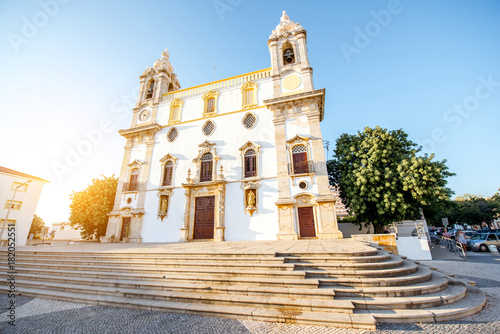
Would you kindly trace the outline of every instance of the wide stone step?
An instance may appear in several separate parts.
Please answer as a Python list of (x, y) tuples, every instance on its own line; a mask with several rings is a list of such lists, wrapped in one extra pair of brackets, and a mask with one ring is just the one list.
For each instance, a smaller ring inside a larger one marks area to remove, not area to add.
[[(34, 288), (44, 282), (66, 284), (110, 287), (147, 290), (180, 291), (203, 293), (226, 294), (256, 296), (273, 296), (289, 298), (297, 298), (316, 299), (331, 300), (335, 297), (332, 289), (317, 289), (317, 287), (309, 288), (272, 287), (258, 286), (230, 285), (215, 285), (203, 283), (189, 283), (173, 281), (169, 281), (165, 279), (149, 280), (134, 280), (106, 279), (79, 277), (68, 277), (52, 275), (45, 276), (37, 274), (33, 275), (18, 273), (17, 278), (31, 283), (32, 287)], [(2, 279), (0, 286), (7, 286), (7, 281)]]
[[(127, 257), (125, 253), (123, 257), (109, 256), (87, 256), (67, 257), (61, 258), (60, 256), (52, 255), (20, 255), (16, 254), (16, 262), (20, 263), (38, 261), (45, 263), (86, 264), (93, 264), (98, 265), (102, 263), (116, 264), (145, 265), (168, 263), (179, 263), (179, 264), (188, 262), (201, 263), (235, 263), (235, 257), (208, 257), (196, 256), (190, 257), (185, 255), (181, 256), (134, 257)], [(273, 257), (243, 257), (238, 259), (237, 263), (270, 264), (283, 264), (285, 259)]]
[[(87, 271), (81, 270), (74, 271), (54, 269), (44, 269), (38, 268), (34, 269), (16, 268), (18, 274), (25, 273), (60, 276), (86, 277), (93, 278), (111, 279), (116, 278), (132, 280), (138, 282), (142, 280), (162, 280), (188, 282), (201, 282), (209, 284), (228, 284), (241, 285), (264, 286), (285, 286), (299, 288), (311, 288), (318, 287), (319, 283), (317, 279), (303, 279), (264, 277), (228, 276), (206, 275), (183, 275), (157, 272), (153, 274), (118, 272)], [(7, 273), (2, 272), (4, 276)]]
[(376, 326), (376, 320), (369, 314), (357, 314), (314, 312), (303, 312), (284, 307), (272, 308), (261, 308), (237, 306), (216, 305), (165, 301), (159, 301), (143, 299), (133, 299), (129, 298), (105, 295), (73, 293), (60, 291), (50, 291), (24, 288), (22, 294), (28, 296), (37, 297), (97, 305), (112, 306), (153, 311), (179, 313), (201, 315), (274, 322), (328, 326), (347, 328), (354, 328), (375, 330)]
[(302, 257), (298, 256), (283, 257), (285, 263), (330, 263), (332, 262), (336, 263), (340, 262), (345, 263), (355, 263), (378, 262), (382, 262), (390, 259), (390, 254), (387, 252), (380, 252), (376, 255), (368, 256), (334, 256), (336, 257), (328, 256), (315, 256), (317, 257), (305, 256)]
[(381, 310), (369, 310), (368, 312), (375, 317), (378, 322), (385, 323), (406, 323), (427, 322), (448, 321), (462, 318), (476, 313), (482, 309), (486, 303), (486, 296), (478, 289), (470, 285), (466, 284), (466, 290), (467, 288), (466, 297), (456, 302), (434, 307), (423, 309), (403, 309)]
[[(445, 275), (434, 272), (432, 274), (432, 278), (426, 282), (414, 284), (406, 286), (388, 286), (366, 287), (354, 287), (350, 286), (336, 287), (333, 288), (335, 292), (336, 296), (343, 297), (349, 296), (362, 297), (390, 297), (411, 296), (428, 294), (438, 292), (444, 290), (448, 284), (448, 280)], [(327, 288), (332, 288), (332, 286), (327, 286)]]
[[(290, 271), (282, 270), (264, 270), (261, 268), (257, 269), (240, 269), (233, 267), (223, 269), (219, 268), (207, 268), (195, 266), (196, 267), (164, 267), (160, 266), (156, 267), (138, 267), (116, 266), (97, 266), (81, 265), (83, 266), (71, 265), (43, 264), (34, 263), (23, 263), (21, 271), (30, 269), (35, 270), (41, 269), (46, 270), (51, 270), (70, 271), (74, 272), (79, 271), (105, 273), (136, 273), (142, 275), (160, 275), (160, 276), (172, 274), (199, 275), (212, 275), (232, 277), (235, 276), (262, 277), (302, 278), (306, 276), (305, 271), (291, 271), (294, 268), (286, 268)], [(6, 270), (6, 266), (0, 266), (0, 270)]]
[[(353, 313), (354, 305), (349, 301), (343, 300), (339, 301), (333, 300), (323, 300), (315, 299), (311, 300), (286, 297), (279, 297), (272, 294), (265, 296), (255, 296), (241, 295), (223, 294), (192, 292), (164, 290), (163, 291), (109, 287), (102, 287), (89, 285), (62, 283), (56, 283), (44, 282), (36, 285), (36, 289), (88, 294), (106, 295), (138, 299), (161, 300), (166, 301), (226, 305), (245, 306), (267, 308), (277, 308), (282, 307), (304, 311), (313, 311), (332, 313)], [(20, 294), (24, 288), (34, 288), (33, 282), (24, 280), (16, 280), (16, 288)]]
[(294, 270), (306, 270), (323, 269), (327, 270), (340, 269), (347, 269), (370, 270), (388, 269), (401, 266), (405, 262), (402, 258), (392, 255), (388, 261), (380, 262), (356, 263), (331, 262), (325, 263), (294, 263)]
[(33, 262), (25, 262), (15, 261), (18, 265), (22, 263), (23, 267), (40, 267), (55, 268), (73, 270), (87, 270), (92, 267), (96, 270), (121, 271), (137, 270), (150, 271), (155, 271), (170, 268), (192, 268), (242, 270), (252, 271), (256, 270), (277, 271), (293, 271), (295, 264), (272, 264), (250, 263), (212, 263), (194, 262), (182, 263), (176, 262), (164, 263), (136, 266), (130, 266), (125, 263), (116, 265), (102, 263), (99, 267), (90, 263), (72, 264), (56, 263), (52, 264), (39, 261)]
[(373, 256), (377, 256), (380, 251), (374, 248), (369, 249), (371, 250), (361, 251), (351, 251), (353, 252), (347, 251), (343, 252), (343, 251), (336, 252), (334, 253), (326, 251), (315, 251), (303, 252), (299, 251), (295, 252), (276, 252), (275, 255), (277, 257), (299, 257), (303, 258), (308, 257), (334, 257), (332, 258), (339, 257), (356, 257)]
[(403, 297), (336, 297), (336, 300), (348, 300), (353, 302), (357, 309), (383, 310), (400, 309), (418, 309), (434, 307), (454, 303), (466, 297), (467, 289), (464, 283), (449, 280), (447, 288), (441, 291), (424, 295), (409, 296)]
[(322, 287), (354, 286), (365, 287), (380, 287), (399, 286), (415, 284), (428, 281), (432, 278), (432, 271), (425, 267), (419, 267), (416, 271), (407, 275), (394, 277), (384, 277), (380, 278), (376, 277), (353, 277), (323, 278), (319, 279), (320, 285)]
[(417, 266), (414, 262), (410, 261), (404, 261), (402, 265), (394, 268), (365, 270), (361, 269), (352, 269), (344, 268), (333, 270), (331, 269), (327, 270), (323, 269), (311, 270), (305, 270), (307, 278), (317, 278), (340, 277), (390, 277), (403, 275), (407, 275), (413, 273), (417, 270)]

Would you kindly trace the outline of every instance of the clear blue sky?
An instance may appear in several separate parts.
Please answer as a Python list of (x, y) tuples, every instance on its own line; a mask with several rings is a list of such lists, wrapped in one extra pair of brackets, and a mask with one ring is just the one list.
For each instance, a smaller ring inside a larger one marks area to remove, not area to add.
[[(500, 186), (499, 126), (500, 119), (500, 2), (495, 0), (453, 1), (410, 0), (390, 1), (252, 1), (248, 0), (192, 1), (145, 1), (44, 0), (40, 1), (0, 1), (0, 132), (1, 146), (0, 165), (51, 180), (44, 188), (37, 212), (48, 224), (67, 220), (70, 192), (84, 189), (94, 176), (119, 174), (125, 140), (115, 131), (129, 127), (140, 74), (159, 57), (163, 49), (168, 48), (171, 61), (183, 88), (213, 81), (213, 66), (219, 79), (270, 67), (267, 39), (278, 23), (283, 9), (307, 30), (310, 61), (314, 70), (314, 88), (327, 88), (325, 116), (322, 126), (324, 139), (329, 140), (331, 158), (335, 140), (343, 133), (353, 134), (367, 126), (404, 130), (429, 153), (434, 152), (438, 160), (447, 159), (450, 170), (458, 175), (449, 179), (449, 185), (456, 194), (473, 193), (491, 197)], [(114, 131), (97, 133), (101, 122), (111, 122)], [(70, 152), (78, 150), (85, 154), (78, 159)], [(94, 143), (86, 144), (86, 134), (93, 138)]]

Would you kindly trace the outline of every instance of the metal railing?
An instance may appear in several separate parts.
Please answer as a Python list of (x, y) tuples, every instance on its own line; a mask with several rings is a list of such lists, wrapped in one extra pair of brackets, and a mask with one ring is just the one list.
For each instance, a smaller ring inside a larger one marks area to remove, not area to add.
[(289, 175), (297, 175), (304, 174), (313, 173), (315, 172), (314, 165), (314, 161), (312, 160), (306, 160), (308, 161), (303, 161), (292, 163), (288, 163), (288, 169)]
[(458, 256), (466, 258), (465, 250), (466, 252), (466, 250), (463, 244), (452, 239), (443, 236), (439, 236), (431, 235), (431, 241), (442, 248), (454, 253)]
[(127, 183), (123, 183), (123, 187), (122, 191), (124, 192), (128, 192), (141, 191), (143, 188), (143, 184), (140, 182), (125, 182)]

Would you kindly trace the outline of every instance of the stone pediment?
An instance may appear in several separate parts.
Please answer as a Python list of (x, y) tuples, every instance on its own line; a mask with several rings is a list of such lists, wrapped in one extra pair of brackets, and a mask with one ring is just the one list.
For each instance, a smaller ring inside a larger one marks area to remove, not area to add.
[(286, 141), (287, 144), (302, 143), (305, 141), (307, 141), (311, 138), (299, 135), (296, 135), (296, 136)]

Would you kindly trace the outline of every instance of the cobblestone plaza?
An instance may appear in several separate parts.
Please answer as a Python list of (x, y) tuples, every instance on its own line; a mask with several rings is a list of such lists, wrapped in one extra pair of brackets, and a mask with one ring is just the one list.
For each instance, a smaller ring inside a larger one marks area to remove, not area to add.
[(443, 250), (433, 249), (434, 260), (420, 263), (437, 267), (440, 271), (474, 282), (487, 296), (487, 306), (478, 313), (458, 321), (412, 324), (379, 324), (376, 331), (300, 325), (241, 320), (147, 311), (81, 304), (20, 296), (16, 296), (16, 327), (9, 325), (6, 311), (9, 300), (5, 294), (0, 294), (0, 303), (2, 310), (0, 326), (0, 333), (145, 333), (474, 333), (491, 334), (500, 332), (500, 280), (498, 276), (500, 259), (488, 253), (470, 253), (465, 261)]

